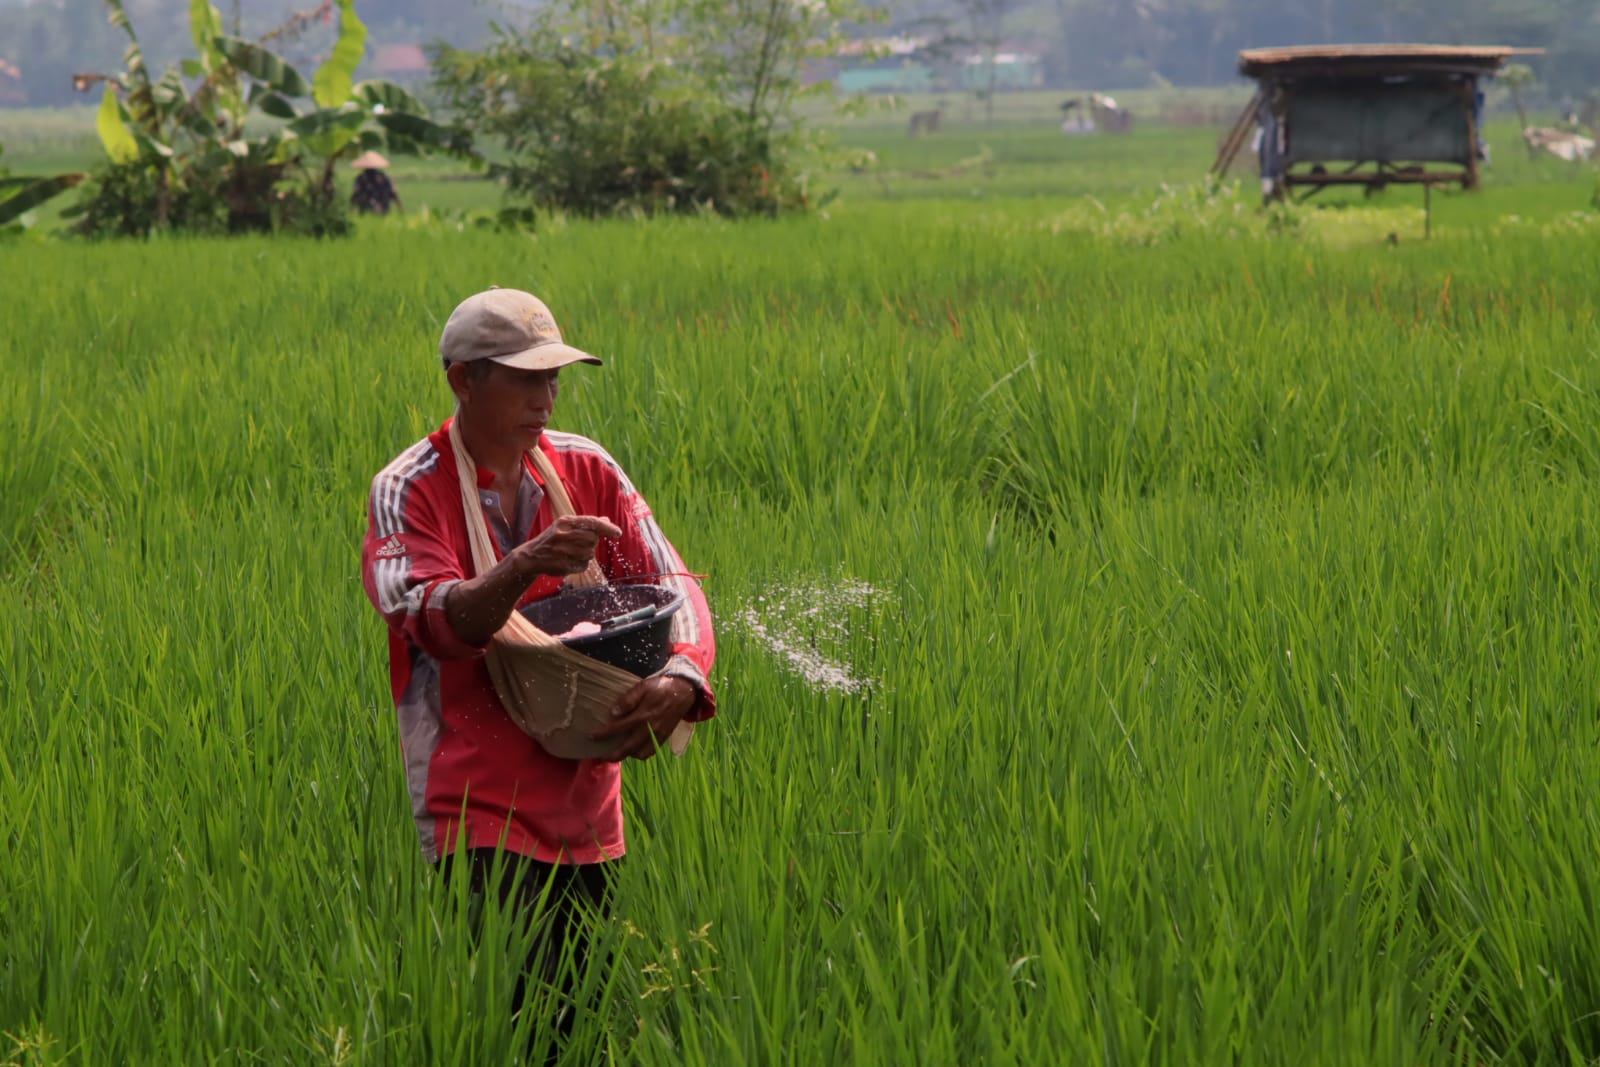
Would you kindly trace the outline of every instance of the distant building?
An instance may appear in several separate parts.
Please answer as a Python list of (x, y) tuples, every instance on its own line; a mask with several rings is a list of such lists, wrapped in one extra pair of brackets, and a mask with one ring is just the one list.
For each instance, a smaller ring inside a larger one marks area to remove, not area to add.
[(961, 61), (961, 88), (968, 91), (987, 90), (992, 83), (996, 91), (1022, 91), (1042, 88), (1044, 84), (1042, 57), (1037, 53), (1018, 50), (996, 51), (992, 58), (984, 54), (967, 54)]
[(927, 65), (907, 61), (890, 64), (879, 63), (868, 66), (853, 66), (841, 69), (830, 79), (839, 91), (846, 94), (931, 92), (937, 89), (931, 70)]
[(375, 77), (396, 81), (401, 81), (425, 77), (431, 72), (431, 67), (422, 49), (414, 44), (391, 44), (380, 46), (376, 49), (369, 66)]
[(963, 49), (953, 52), (926, 38), (905, 36), (847, 41), (827, 61), (812, 68), (809, 81), (830, 81), (843, 93), (898, 93), (980, 91), (993, 86), (998, 91), (1015, 91), (1039, 88), (1044, 85), (1042, 56), (1036, 50), (1020, 45), (1004, 45), (991, 55), (986, 51)]
[(0, 58), (0, 106), (24, 106), (28, 101), (28, 95), (22, 84), (22, 72), (18, 67)]

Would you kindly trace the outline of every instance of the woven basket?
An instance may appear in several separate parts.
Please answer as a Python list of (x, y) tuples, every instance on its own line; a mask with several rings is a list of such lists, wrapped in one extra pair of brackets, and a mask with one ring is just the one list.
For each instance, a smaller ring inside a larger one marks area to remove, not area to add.
[[(619, 699), (642, 680), (639, 676), (570, 649), (517, 612), (513, 610), (504, 626), (493, 636), (485, 656), (488, 670), (501, 704), (514, 723), (552, 755), (567, 759), (602, 758), (615, 748), (616, 738), (595, 742), (589, 734), (611, 720), (611, 714)], [(455, 457), (475, 574), (483, 574), (498, 561), (477, 494), (476, 467), (466, 449), (454, 419), (448, 432)], [(537, 447), (527, 454), (544, 481), (555, 518), (576, 514), (570, 499), (551, 462)], [(606, 585), (606, 577), (593, 559), (585, 570), (566, 579), (566, 584), (579, 588)], [(681, 722), (668, 739), (667, 746), (675, 755), (683, 756), (693, 735), (694, 723)]]

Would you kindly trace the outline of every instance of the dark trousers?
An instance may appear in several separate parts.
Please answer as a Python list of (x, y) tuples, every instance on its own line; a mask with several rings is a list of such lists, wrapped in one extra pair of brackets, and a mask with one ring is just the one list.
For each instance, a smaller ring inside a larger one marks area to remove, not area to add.
[[(476, 910), (492, 894), (506, 913), (527, 923), (532, 945), (513, 992), (513, 1012), (520, 1012), (531, 1003), (529, 982), (535, 982), (559, 994), (552, 1023), (557, 1040), (545, 1062), (554, 1064), (576, 1021), (578, 988), (587, 969), (595, 926), (610, 914), (610, 891), (617, 861), (592, 864), (552, 864), (490, 849), (469, 849), (461, 855), (445, 855), (437, 867), (448, 884), (464, 873), (468, 878), (468, 892)], [(530, 1032), (530, 1041), (551, 1028), (536, 1020)]]

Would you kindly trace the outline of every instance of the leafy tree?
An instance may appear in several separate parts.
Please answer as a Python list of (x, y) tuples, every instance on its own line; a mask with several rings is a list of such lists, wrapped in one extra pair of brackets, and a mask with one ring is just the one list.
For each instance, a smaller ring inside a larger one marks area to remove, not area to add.
[[(350, 0), (328, 0), (254, 42), (225, 34), (220, 12), (204, 0), (191, 0), (189, 11), (195, 56), (152, 76), (122, 0), (106, 0), (112, 22), (128, 36), (124, 71), (113, 75), (79, 75), (80, 87), (105, 86), (95, 126), (109, 160), (76, 209), (79, 231), (94, 235), (143, 235), (157, 229), (231, 233), (283, 229), (330, 236), (348, 231), (347, 211), (334, 183), (337, 164), (370, 147), (403, 154), (435, 149), (467, 154), (471, 146), (463, 134), (430, 121), (420, 103), (407, 91), (389, 82), (352, 82), (364, 52), (366, 32)], [(329, 56), (309, 81), (266, 45), (295, 34), (323, 13), (339, 14), (339, 36)]]
[(817, 143), (795, 108), (813, 90), (802, 83), (804, 62), (833, 48), (841, 21), (861, 15), (853, 0), (727, 0), (553, 0), (520, 29), (496, 27), (490, 45), (476, 52), (440, 46), (434, 50), (436, 87), (466, 125), (504, 145), (509, 159), (495, 166), (513, 196), (585, 215), (713, 210), (725, 214), (775, 213), (815, 203), (803, 157)]

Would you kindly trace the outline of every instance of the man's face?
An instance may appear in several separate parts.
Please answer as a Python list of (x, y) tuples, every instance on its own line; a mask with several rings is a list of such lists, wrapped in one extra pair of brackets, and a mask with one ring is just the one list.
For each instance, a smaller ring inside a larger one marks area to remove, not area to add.
[(473, 373), (473, 368), (463, 367), (458, 381), (452, 374), (452, 384), (461, 405), (463, 420), (475, 433), (502, 446), (522, 451), (535, 447), (552, 414), (559, 387), (559, 370), (532, 371), (515, 369), (489, 361), (486, 368)]

